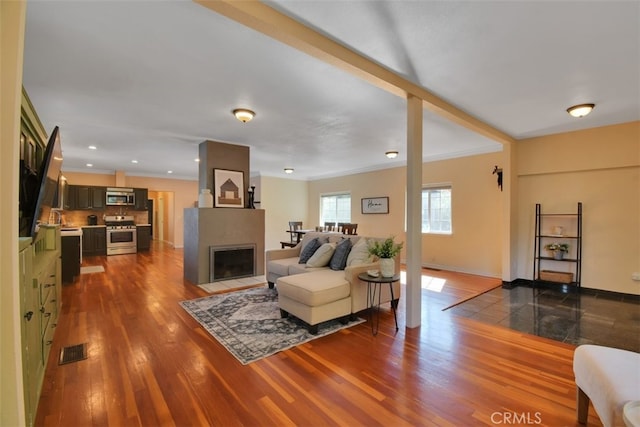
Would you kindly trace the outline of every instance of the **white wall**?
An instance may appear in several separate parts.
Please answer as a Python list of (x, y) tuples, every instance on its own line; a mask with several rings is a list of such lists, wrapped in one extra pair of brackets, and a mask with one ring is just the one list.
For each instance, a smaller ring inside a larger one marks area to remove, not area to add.
[(250, 180), (256, 184), (257, 199), (260, 203), (257, 208), (265, 210), (265, 250), (281, 248), (280, 241), (290, 240), (287, 231), (289, 221), (302, 221), (305, 228), (312, 228), (316, 225), (310, 222), (308, 211), (308, 183), (304, 181), (271, 177), (255, 177)]

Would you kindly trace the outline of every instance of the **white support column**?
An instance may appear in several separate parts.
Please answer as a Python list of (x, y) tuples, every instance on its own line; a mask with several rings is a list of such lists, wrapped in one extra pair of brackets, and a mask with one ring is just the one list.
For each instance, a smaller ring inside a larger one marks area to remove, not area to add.
[(409, 94), (407, 98), (407, 162), (406, 175), (407, 189), (407, 240), (405, 245), (406, 251), (406, 326), (412, 328), (420, 326), (421, 322), (421, 275), (422, 253), (421, 213), (422, 165), (422, 127), (423, 119), (422, 100)]

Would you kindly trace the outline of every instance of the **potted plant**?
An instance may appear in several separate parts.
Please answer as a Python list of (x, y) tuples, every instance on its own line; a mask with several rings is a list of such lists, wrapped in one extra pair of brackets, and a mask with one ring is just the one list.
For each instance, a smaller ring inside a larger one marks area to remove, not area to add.
[(565, 243), (561, 243), (553, 242), (555, 243), (550, 243), (546, 245), (545, 244), (545, 249), (553, 253), (553, 257), (556, 259), (563, 259), (565, 252), (566, 254), (569, 250), (569, 244)]
[(380, 260), (380, 268), (382, 277), (392, 277), (395, 273), (395, 261), (392, 259), (399, 254), (403, 247), (403, 243), (395, 243), (393, 237), (389, 237), (382, 242), (375, 240), (370, 243), (368, 249), (369, 254), (378, 257)]

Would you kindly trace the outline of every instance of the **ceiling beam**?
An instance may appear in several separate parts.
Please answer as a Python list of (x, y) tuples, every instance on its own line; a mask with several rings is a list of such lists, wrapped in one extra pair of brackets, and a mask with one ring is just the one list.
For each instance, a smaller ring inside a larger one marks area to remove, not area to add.
[(246, 26), (357, 76), (372, 84), (405, 99), (410, 95), (422, 99), (424, 107), (456, 123), (493, 140), (505, 144), (509, 144), (515, 141), (512, 137), (452, 105), (439, 97), (372, 60), (356, 52), (263, 3), (258, 1), (216, 0), (192, 0), (196, 3)]

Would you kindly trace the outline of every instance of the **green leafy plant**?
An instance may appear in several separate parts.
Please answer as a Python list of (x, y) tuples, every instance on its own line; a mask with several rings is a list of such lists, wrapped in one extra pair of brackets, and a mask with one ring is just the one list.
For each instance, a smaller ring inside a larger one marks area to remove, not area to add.
[(403, 247), (403, 243), (395, 243), (393, 237), (390, 237), (382, 242), (375, 240), (370, 243), (368, 249), (368, 254), (376, 256), (379, 258), (393, 258), (400, 253)]
[(546, 245), (545, 244), (545, 249), (550, 251), (554, 251), (568, 252), (569, 250), (569, 244), (565, 243), (561, 243), (553, 242), (555, 243), (550, 243)]

